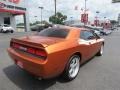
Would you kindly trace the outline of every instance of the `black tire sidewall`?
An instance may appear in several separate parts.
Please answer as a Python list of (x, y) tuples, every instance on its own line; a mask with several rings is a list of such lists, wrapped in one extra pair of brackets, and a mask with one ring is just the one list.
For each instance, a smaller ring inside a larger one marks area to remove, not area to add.
[(11, 33), (14, 33), (13, 29), (12, 31), (11, 29)]
[[(66, 66), (64, 74), (65, 79), (69, 80), (70, 81), (76, 78), (80, 70), (80, 66), (79, 67), (78, 73), (77, 73), (75, 77), (70, 77), (69, 73), (70, 65), (71, 62), (73, 58), (78, 57), (81, 59), (81, 57), (77, 55), (72, 55), (74, 56), (71, 56)], [(80, 61), (79, 60), (79, 65), (80, 65)]]

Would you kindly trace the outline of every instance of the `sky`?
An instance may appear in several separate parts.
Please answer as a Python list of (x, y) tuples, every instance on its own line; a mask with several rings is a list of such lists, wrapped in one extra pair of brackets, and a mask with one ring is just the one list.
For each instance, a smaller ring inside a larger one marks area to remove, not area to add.
[[(89, 15), (89, 19), (90, 21), (94, 20), (94, 19), (96, 16), (96, 14), (99, 18), (99, 19), (104, 20), (104, 17), (108, 17), (105, 19), (108, 19), (117, 20), (118, 16), (118, 15), (120, 12), (120, 3), (114, 3), (113, 5), (112, 0), (87, 0), (87, 7), (88, 11), (87, 12)], [(40, 17), (41, 13), (39, 8), (37, 8), (41, 6), (44, 7), (43, 12), (43, 19), (49, 21), (49, 17), (54, 14), (54, 0), (29, 0), (26, 5), (28, 8), (30, 22), (34, 22), (36, 20), (40, 20)], [(68, 16), (67, 20), (71, 20), (70, 16), (71, 17), (74, 17), (71, 19), (76, 20), (80, 20), (81, 15), (82, 11), (81, 9), (84, 9), (85, 0), (56, 0), (57, 2), (57, 11), (62, 12), (63, 14)], [(78, 8), (78, 10), (75, 10), (75, 6), (79, 7)], [(101, 12), (97, 15), (96, 12), (97, 11)], [(34, 17), (37, 16), (36, 18)], [(19, 17), (18, 19), (20, 19)]]

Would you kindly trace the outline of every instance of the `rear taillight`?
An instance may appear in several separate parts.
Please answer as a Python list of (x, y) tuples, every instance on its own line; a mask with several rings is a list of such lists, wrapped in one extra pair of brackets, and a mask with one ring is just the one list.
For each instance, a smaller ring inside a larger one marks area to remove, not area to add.
[(20, 46), (19, 44), (14, 44), (13, 42), (13, 47), (16, 48), (18, 48), (19, 50)]
[(38, 49), (34, 48), (28, 48), (27, 51), (28, 52), (32, 54), (34, 54), (38, 56), (46, 57), (47, 55), (45, 51), (43, 50)]
[(28, 48), (27, 51), (28, 52), (32, 54), (35, 54), (36, 50), (32, 48)]
[(45, 51), (36, 50), (36, 53), (35, 54), (39, 56), (46, 57), (47, 55)]
[(44, 59), (48, 58), (47, 57), (47, 54), (44, 50), (31, 47), (23, 45), (16, 43), (12, 43), (11, 41), (10, 46), (16, 49), (18, 49), (29, 53), (40, 57)]

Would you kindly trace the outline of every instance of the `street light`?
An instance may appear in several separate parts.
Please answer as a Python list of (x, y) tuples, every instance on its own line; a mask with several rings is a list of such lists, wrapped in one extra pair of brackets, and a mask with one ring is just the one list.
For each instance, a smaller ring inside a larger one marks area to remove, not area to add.
[(106, 19), (106, 17), (104, 17), (104, 22)]
[(96, 16), (98, 19), (98, 14), (101, 12), (97, 11), (96, 12)]
[(70, 17), (71, 21), (71, 25), (72, 23), (73, 17)]
[(42, 24), (42, 10), (45, 8), (43, 7), (39, 7), (41, 10), (41, 26)]
[(35, 21), (37, 22), (37, 16), (33, 16), (35, 17)]
[(85, 0), (85, 9), (84, 13), (86, 14), (87, 2), (86, 4), (87, 0)]
[(106, 22), (106, 18), (108, 17), (104, 17), (103, 26), (103, 28), (105, 28)]
[(97, 11), (96, 12), (96, 26), (98, 26), (99, 22), (98, 18), (98, 14), (101, 12)]
[(88, 18), (86, 17), (88, 17), (86, 13), (87, 9), (87, 0), (85, 0), (85, 6), (84, 13), (84, 17), (85, 21), (84, 22), (84, 26), (85, 26), (88, 20), (87, 21)]

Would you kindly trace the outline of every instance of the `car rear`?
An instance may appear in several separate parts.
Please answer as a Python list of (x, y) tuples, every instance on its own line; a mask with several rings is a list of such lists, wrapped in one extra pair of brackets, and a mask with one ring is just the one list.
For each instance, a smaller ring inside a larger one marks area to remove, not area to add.
[[(55, 74), (57, 73), (52, 73), (57, 71), (54, 70), (57, 68), (53, 68), (56, 66), (50, 66), (53, 65), (54, 63), (53, 61), (53, 64), (51, 64), (50, 60), (52, 61), (50, 57), (50, 53), (48, 52), (47, 47), (48, 47), (57, 43), (59, 43), (65, 41), (65, 38), (58, 38), (56, 35), (52, 35), (55, 37), (46, 37), (44, 36), (47, 35), (49, 36), (47, 32), (47, 34), (44, 32), (46, 31), (42, 32), (44, 34), (38, 33), (37, 35), (33, 36), (27, 36), (20, 38), (12, 38), (10, 44), (10, 48), (8, 48), (8, 52), (11, 58), (12, 58), (16, 65), (17, 65), (21, 68), (31, 73), (36, 76), (43, 78), (49, 78), (57, 75)], [(66, 36), (64, 35), (63, 35), (64, 37)], [(60, 36), (62, 37), (62, 35)]]
[(35, 47), (31, 45), (29, 45), (30, 43), (29, 44), (25, 42), (23, 43), (24, 42), (19, 42), (16, 40), (11, 40), (10, 47), (8, 50), (10, 57), (12, 58), (16, 65), (17, 65), (21, 68), (26, 70), (31, 73), (37, 76), (44, 77), (41, 75), (45, 75), (44, 71), (44, 67), (47, 61), (46, 58), (47, 60), (47, 55), (46, 51), (45, 51), (43, 46), (42, 45), (38, 48), (39, 47)]

